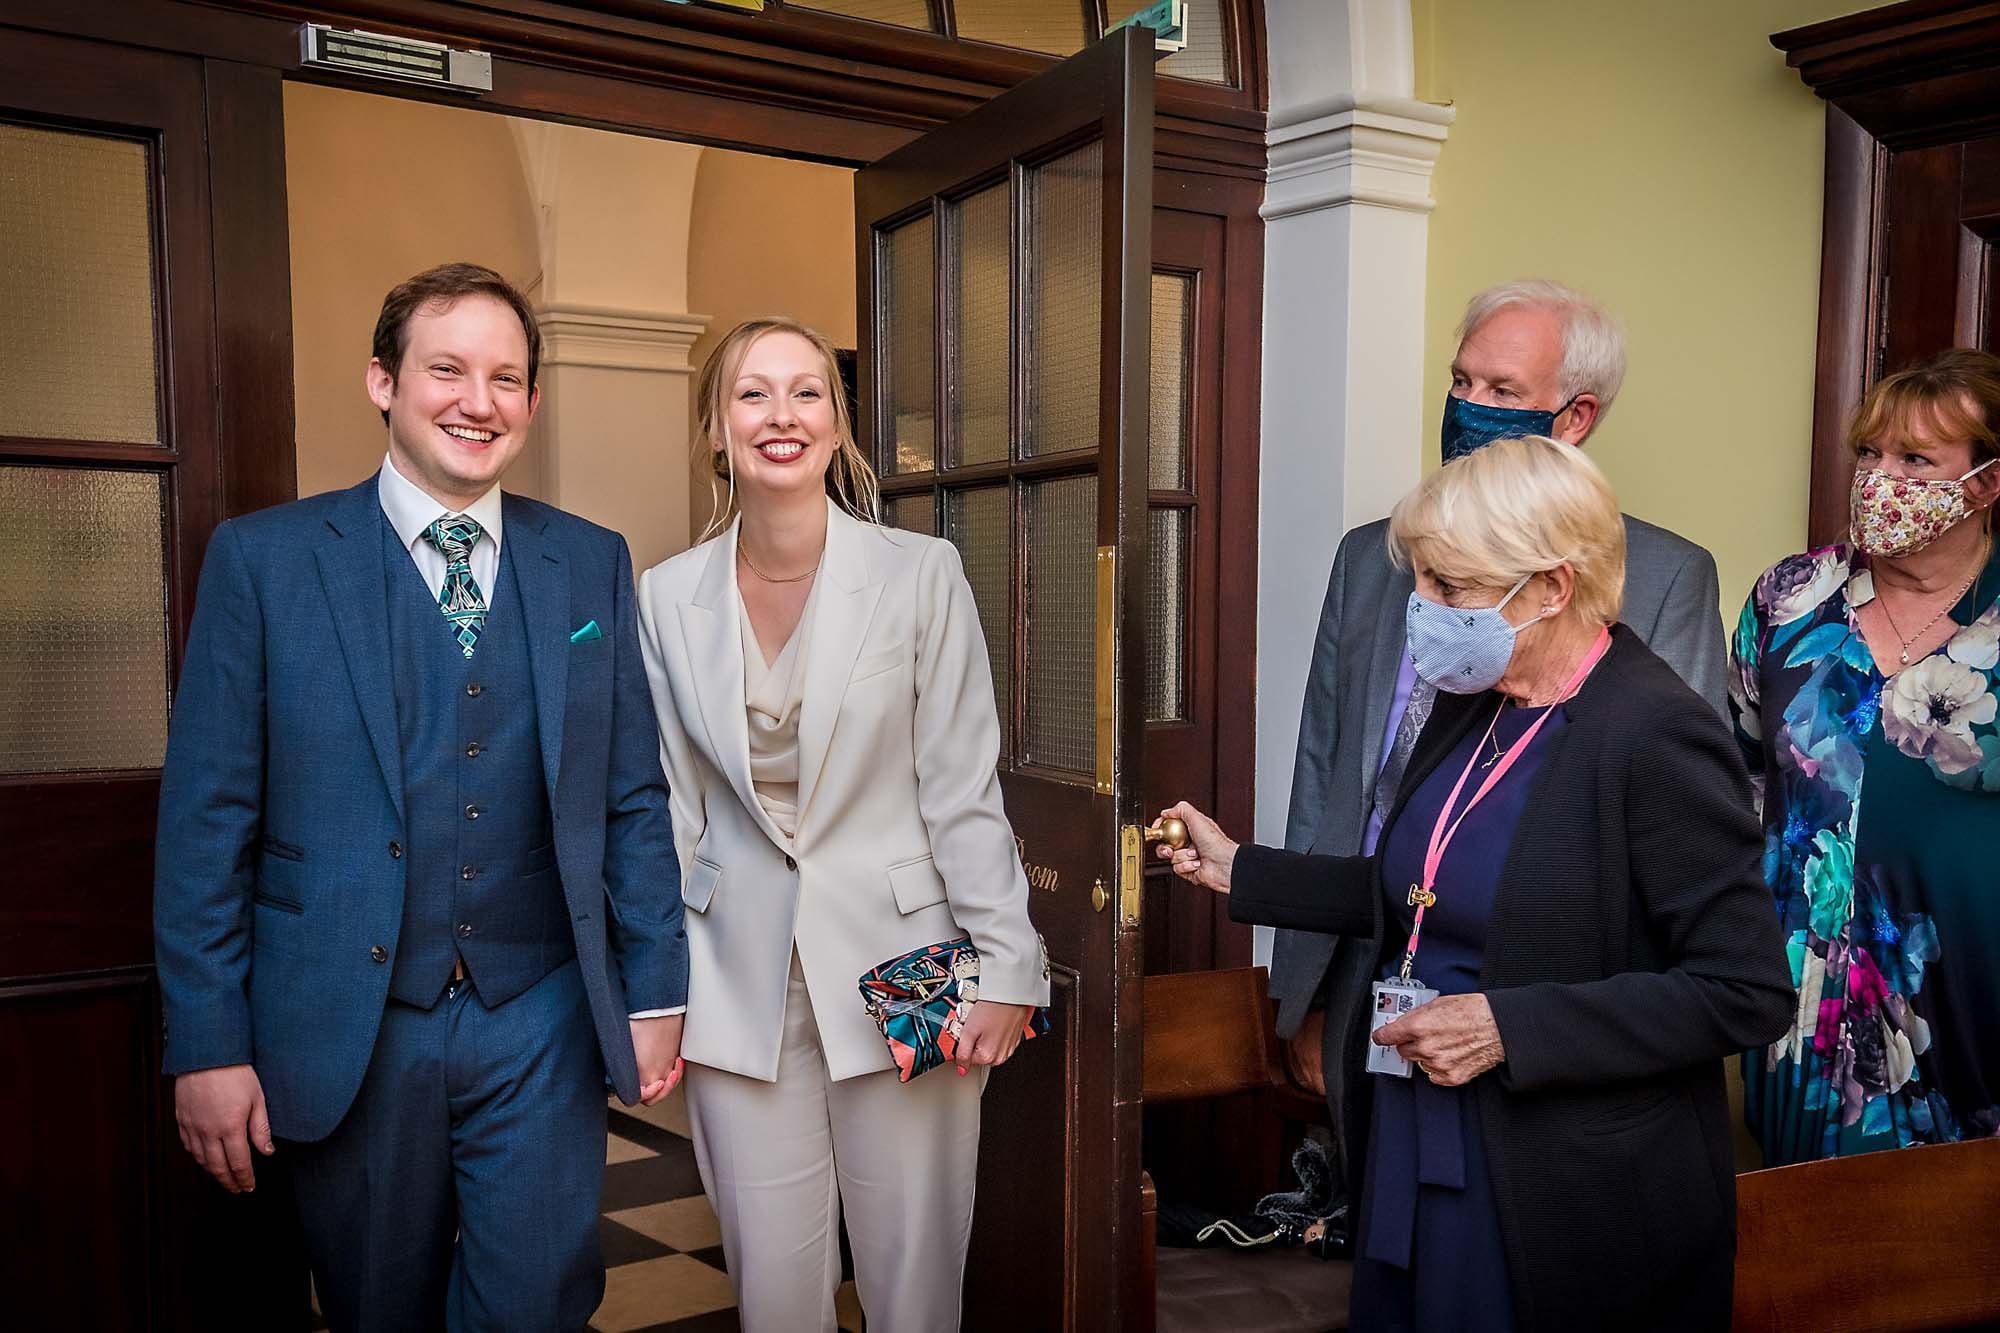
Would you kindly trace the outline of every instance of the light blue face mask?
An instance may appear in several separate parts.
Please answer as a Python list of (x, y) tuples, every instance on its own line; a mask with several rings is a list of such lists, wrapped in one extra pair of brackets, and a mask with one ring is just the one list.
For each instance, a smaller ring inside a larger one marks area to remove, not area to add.
[(1406, 615), (1406, 641), (1416, 674), (1439, 690), (1457, 694), (1476, 694), (1491, 689), (1503, 676), (1512, 657), (1518, 629), (1500, 613), (1533, 575), (1521, 578), (1495, 606), (1488, 608), (1455, 608), (1431, 601), (1414, 592), (1410, 595)]

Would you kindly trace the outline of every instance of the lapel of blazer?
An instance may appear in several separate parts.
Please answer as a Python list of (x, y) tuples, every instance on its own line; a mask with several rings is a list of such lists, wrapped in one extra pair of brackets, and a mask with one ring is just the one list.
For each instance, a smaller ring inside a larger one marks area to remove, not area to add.
[(572, 646), (569, 641), (570, 587), (568, 568), (559, 548), (547, 533), (547, 516), (512, 494), (503, 493), (502, 557), (510, 563), (522, 607), (546, 786), (551, 809), (555, 809), (566, 711), (567, 674)]
[(1414, 585), (1413, 574), (1389, 561), (1386, 546), (1372, 557), (1379, 565), (1381, 596), (1372, 625), (1365, 687), (1355, 702), (1363, 712), (1358, 721), (1363, 739), (1359, 758), (1360, 768), (1353, 787), (1359, 798), (1359, 830), (1365, 827), (1372, 804), (1386, 732), (1386, 711), (1406, 650), (1406, 607)]
[(327, 530), (315, 546), (315, 557), (363, 722), (399, 818), (405, 817), (403, 781), (392, 683), (390, 678), (384, 550), (380, 527), (387, 522), (380, 505), (377, 476), (372, 476), (340, 497), (327, 521)]
[(807, 641), (802, 645), (806, 675), (799, 728), (799, 822), (802, 830), (810, 800), (825, 761), (844, 695), (882, 592), (882, 584), (870, 568), (862, 525), (829, 501), (826, 541)]
[(714, 539), (691, 601), (681, 603), (678, 610), (689, 659), (691, 681), (701, 722), (707, 733), (709, 751), (743, 806), (775, 843), (784, 844), (783, 834), (769, 819), (755, 795), (749, 764), (744, 665), (735, 566), (736, 543), (740, 519)]

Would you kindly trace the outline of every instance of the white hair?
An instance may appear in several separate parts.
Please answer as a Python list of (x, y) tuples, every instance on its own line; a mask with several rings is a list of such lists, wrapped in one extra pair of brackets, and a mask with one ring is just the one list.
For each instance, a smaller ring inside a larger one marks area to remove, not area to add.
[(1563, 284), (1542, 278), (1503, 283), (1481, 292), (1470, 300), (1457, 329), (1459, 342), (1505, 308), (1523, 306), (1551, 313), (1560, 323), (1563, 351), (1556, 389), (1564, 403), (1586, 392), (1598, 399), (1597, 420), (1601, 421), (1621, 386), (1627, 366), (1623, 332), (1615, 318), (1590, 297)]

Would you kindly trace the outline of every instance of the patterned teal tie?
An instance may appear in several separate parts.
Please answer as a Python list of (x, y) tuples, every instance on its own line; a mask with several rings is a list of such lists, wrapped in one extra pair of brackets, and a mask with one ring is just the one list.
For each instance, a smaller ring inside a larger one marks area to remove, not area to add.
[(472, 575), (469, 562), (470, 553), (483, 535), (483, 528), (469, 516), (449, 514), (435, 521), (423, 535), (446, 559), (447, 567), (438, 598), (441, 609), (451, 625), (454, 638), (461, 645), (465, 658), (472, 657), (482, 629), (487, 607), (486, 599)]

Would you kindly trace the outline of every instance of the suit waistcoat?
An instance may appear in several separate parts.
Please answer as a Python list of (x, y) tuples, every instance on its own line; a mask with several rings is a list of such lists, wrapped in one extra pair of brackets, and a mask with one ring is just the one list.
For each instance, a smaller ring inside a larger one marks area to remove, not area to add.
[(520, 993), (574, 955), (574, 940), (556, 862), (524, 620), (509, 544), (503, 546), (484, 626), (473, 657), (466, 659), (436, 598), (388, 523), (384, 523), (390, 653), (406, 798), (408, 864), (403, 915), (390, 995), (425, 1009), (436, 1003), (462, 956), (482, 1003), (493, 1007)]

